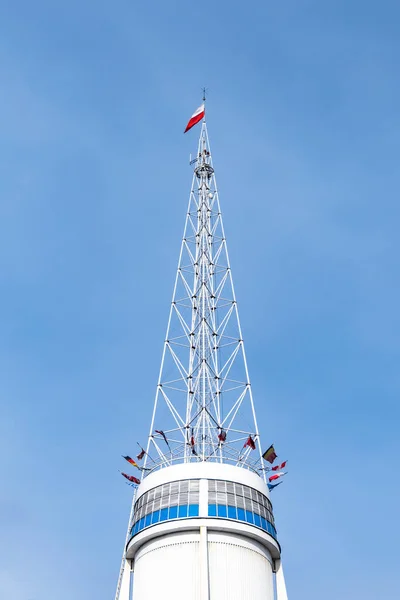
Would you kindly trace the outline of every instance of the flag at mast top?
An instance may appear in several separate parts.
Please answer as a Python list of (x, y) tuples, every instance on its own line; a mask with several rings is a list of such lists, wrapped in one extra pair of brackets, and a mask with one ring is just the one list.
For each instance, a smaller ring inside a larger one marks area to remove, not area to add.
[(189, 120), (188, 123), (184, 132), (185, 133), (191, 129), (192, 127), (198, 123), (204, 118), (205, 114), (205, 104), (203, 101), (203, 104), (199, 107), (197, 109), (193, 114)]

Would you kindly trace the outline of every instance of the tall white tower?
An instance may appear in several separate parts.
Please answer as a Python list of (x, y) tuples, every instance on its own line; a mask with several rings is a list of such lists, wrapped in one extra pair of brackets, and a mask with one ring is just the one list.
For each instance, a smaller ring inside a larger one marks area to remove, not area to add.
[(140, 483), (134, 495), (115, 600), (233, 600), (287, 600), (275, 523), (262, 463), (261, 446), (221, 213), (206, 124), (204, 119), (201, 129), (191, 190), (149, 435)]

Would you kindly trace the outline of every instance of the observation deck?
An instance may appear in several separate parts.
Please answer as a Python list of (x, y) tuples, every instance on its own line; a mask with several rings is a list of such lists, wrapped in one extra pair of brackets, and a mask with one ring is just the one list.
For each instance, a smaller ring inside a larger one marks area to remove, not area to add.
[(258, 541), (267, 548), (272, 558), (280, 558), (280, 549), (268, 489), (264, 481), (256, 474), (248, 470), (224, 464), (202, 462), (195, 464), (182, 464), (164, 468), (152, 473), (145, 478), (138, 489), (135, 501), (132, 525), (127, 548), (127, 558), (133, 558), (139, 548), (152, 538), (172, 533), (199, 529), (200, 525), (212, 530), (235, 532)]

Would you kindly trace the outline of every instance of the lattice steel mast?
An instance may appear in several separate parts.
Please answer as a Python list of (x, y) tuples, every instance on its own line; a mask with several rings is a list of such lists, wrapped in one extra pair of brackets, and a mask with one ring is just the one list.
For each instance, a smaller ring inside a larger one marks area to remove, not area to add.
[[(206, 124), (202, 121), (197, 154), (193, 162), (194, 172), (162, 358), (146, 455), (154, 457), (152, 461), (147, 460), (145, 466), (152, 469), (177, 463), (196, 461), (225, 462), (253, 469), (260, 467), (261, 448), (237, 305)], [(255, 452), (244, 445), (249, 436), (255, 441), (259, 451)], [(161, 434), (154, 433), (157, 429), (165, 434), (168, 445)]]

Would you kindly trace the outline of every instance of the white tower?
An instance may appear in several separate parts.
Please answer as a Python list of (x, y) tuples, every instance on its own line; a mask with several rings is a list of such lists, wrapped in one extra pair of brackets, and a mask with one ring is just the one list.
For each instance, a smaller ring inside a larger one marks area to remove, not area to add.
[(226, 242), (205, 119), (202, 124), (191, 190), (156, 394), (141, 483), (135, 491), (115, 600), (255, 600), (287, 600), (279, 545), (262, 462), (261, 447)]

